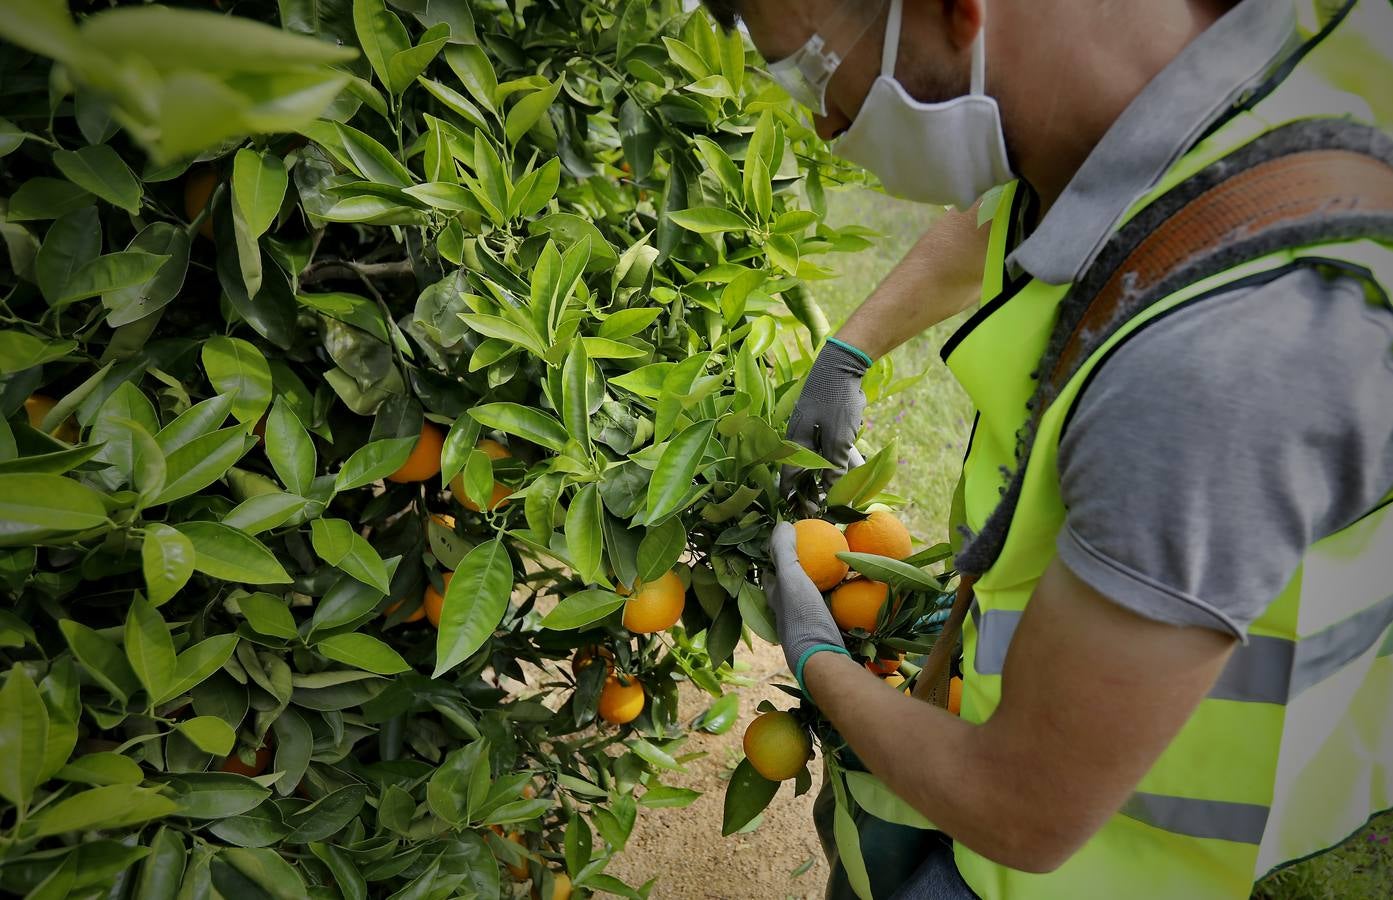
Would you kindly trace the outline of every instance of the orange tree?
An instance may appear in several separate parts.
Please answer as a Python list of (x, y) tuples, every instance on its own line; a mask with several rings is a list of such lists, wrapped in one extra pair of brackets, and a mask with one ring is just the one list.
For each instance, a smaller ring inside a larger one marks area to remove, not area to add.
[[(658, 780), (681, 765), (675, 684), (687, 678), (719, 698), (741, 634), (774, 636), (756, 571), (776, 509), (776, 467), (821, 461), (781, 439), (798, 381), (826, 327), (806, 284), (829, 274), (819, 255), (865, 247), (864, 235), (820, 223), (823, 185), (846, 180), (745, 50), (672, 0), (497, 2), (255, 0), (182, 8), (115, 3), (70, 14), (53, 0), (11, 0), (0, 24), (0, 225), (9, 265), (0, 270), (0, 760), (0, 891), (35, 896), (498, 896), (508, 871), (547, 897), (597, 890), (640, 896), (603, 870), (628, 837), (638, 804), (678, 806), (695, 796)], [(708, 728), (730, 727), (728, 694), (702, 720)], [(870, 379), (873, 393), (895, 387), (885, 365)]]

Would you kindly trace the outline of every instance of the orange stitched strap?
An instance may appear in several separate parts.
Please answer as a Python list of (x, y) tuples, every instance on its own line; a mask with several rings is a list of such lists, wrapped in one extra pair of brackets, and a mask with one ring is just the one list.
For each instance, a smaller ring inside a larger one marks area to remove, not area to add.
[(1095, 345), (1085, 337), (1108, 328), (1127, 300), (1150, 293), (1168, 276), (1199, 259), (1237, 241), (1248, 241), (1289, 226), (1319, 223), (1342, 215), (1393, 214), (1393, 167), (1370, 155), (1342, 149), (1322, 149), (1294, 153), (1263, 162), (1224, 180), (1186, 204), (1140, 242), (1100, 290), (1067, 340), (1049, 379), (1058, 391)]

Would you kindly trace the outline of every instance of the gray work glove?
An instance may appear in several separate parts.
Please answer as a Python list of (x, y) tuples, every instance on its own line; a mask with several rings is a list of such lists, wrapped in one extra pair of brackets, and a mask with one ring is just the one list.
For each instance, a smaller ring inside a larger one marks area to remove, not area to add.
[[(865, 359), (830, 339), (822, 349), (808, 375), (803, 390), (790, 419), (787, 438), (820, 454), (834, 466), (832, 480), (865, 461), (853, 445), (867, 401), (861, 386), (862, 379), (869, 367)], [(787, 465), (781, 470), (780, 489), (783, 496), (790, 497), (796, 492), (801, 469)]]
[(849, 655), (842, 640), (840, 631), (821, 593), (804, 571), (798, 560), (795, 529), (788, 522), (779, 522), (772, 533), (770, 547), (774, 570), (766, 585), (766, 593), (789, 668), (803, 688), (802, 667), (813, 652), (822, 649)]

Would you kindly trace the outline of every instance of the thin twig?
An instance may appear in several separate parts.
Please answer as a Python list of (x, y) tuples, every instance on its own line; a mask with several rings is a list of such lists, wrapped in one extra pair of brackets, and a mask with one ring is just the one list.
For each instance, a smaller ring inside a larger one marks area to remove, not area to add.
[(415, 274), (411, 260), (402, 260), (386, 263), (367, 264), (341, 260), (327, 260), (310, 265), (302, 272), (299, 280), (302, 285), (315, 284), (320, 282), (337, 278), (357, 278), (370, 286), (375, 293), (376, 288), (371, 286), (370, 279), (381, 278), (402, 277)]

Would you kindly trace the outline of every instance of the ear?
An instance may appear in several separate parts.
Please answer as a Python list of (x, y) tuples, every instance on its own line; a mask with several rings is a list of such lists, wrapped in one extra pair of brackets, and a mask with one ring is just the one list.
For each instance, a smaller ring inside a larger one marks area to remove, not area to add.
[(984, 0), (939, 0), (942, 15), (948, 41), (957, 50), (965, 51), (971, 47), (984, 23), (985, 13)]

